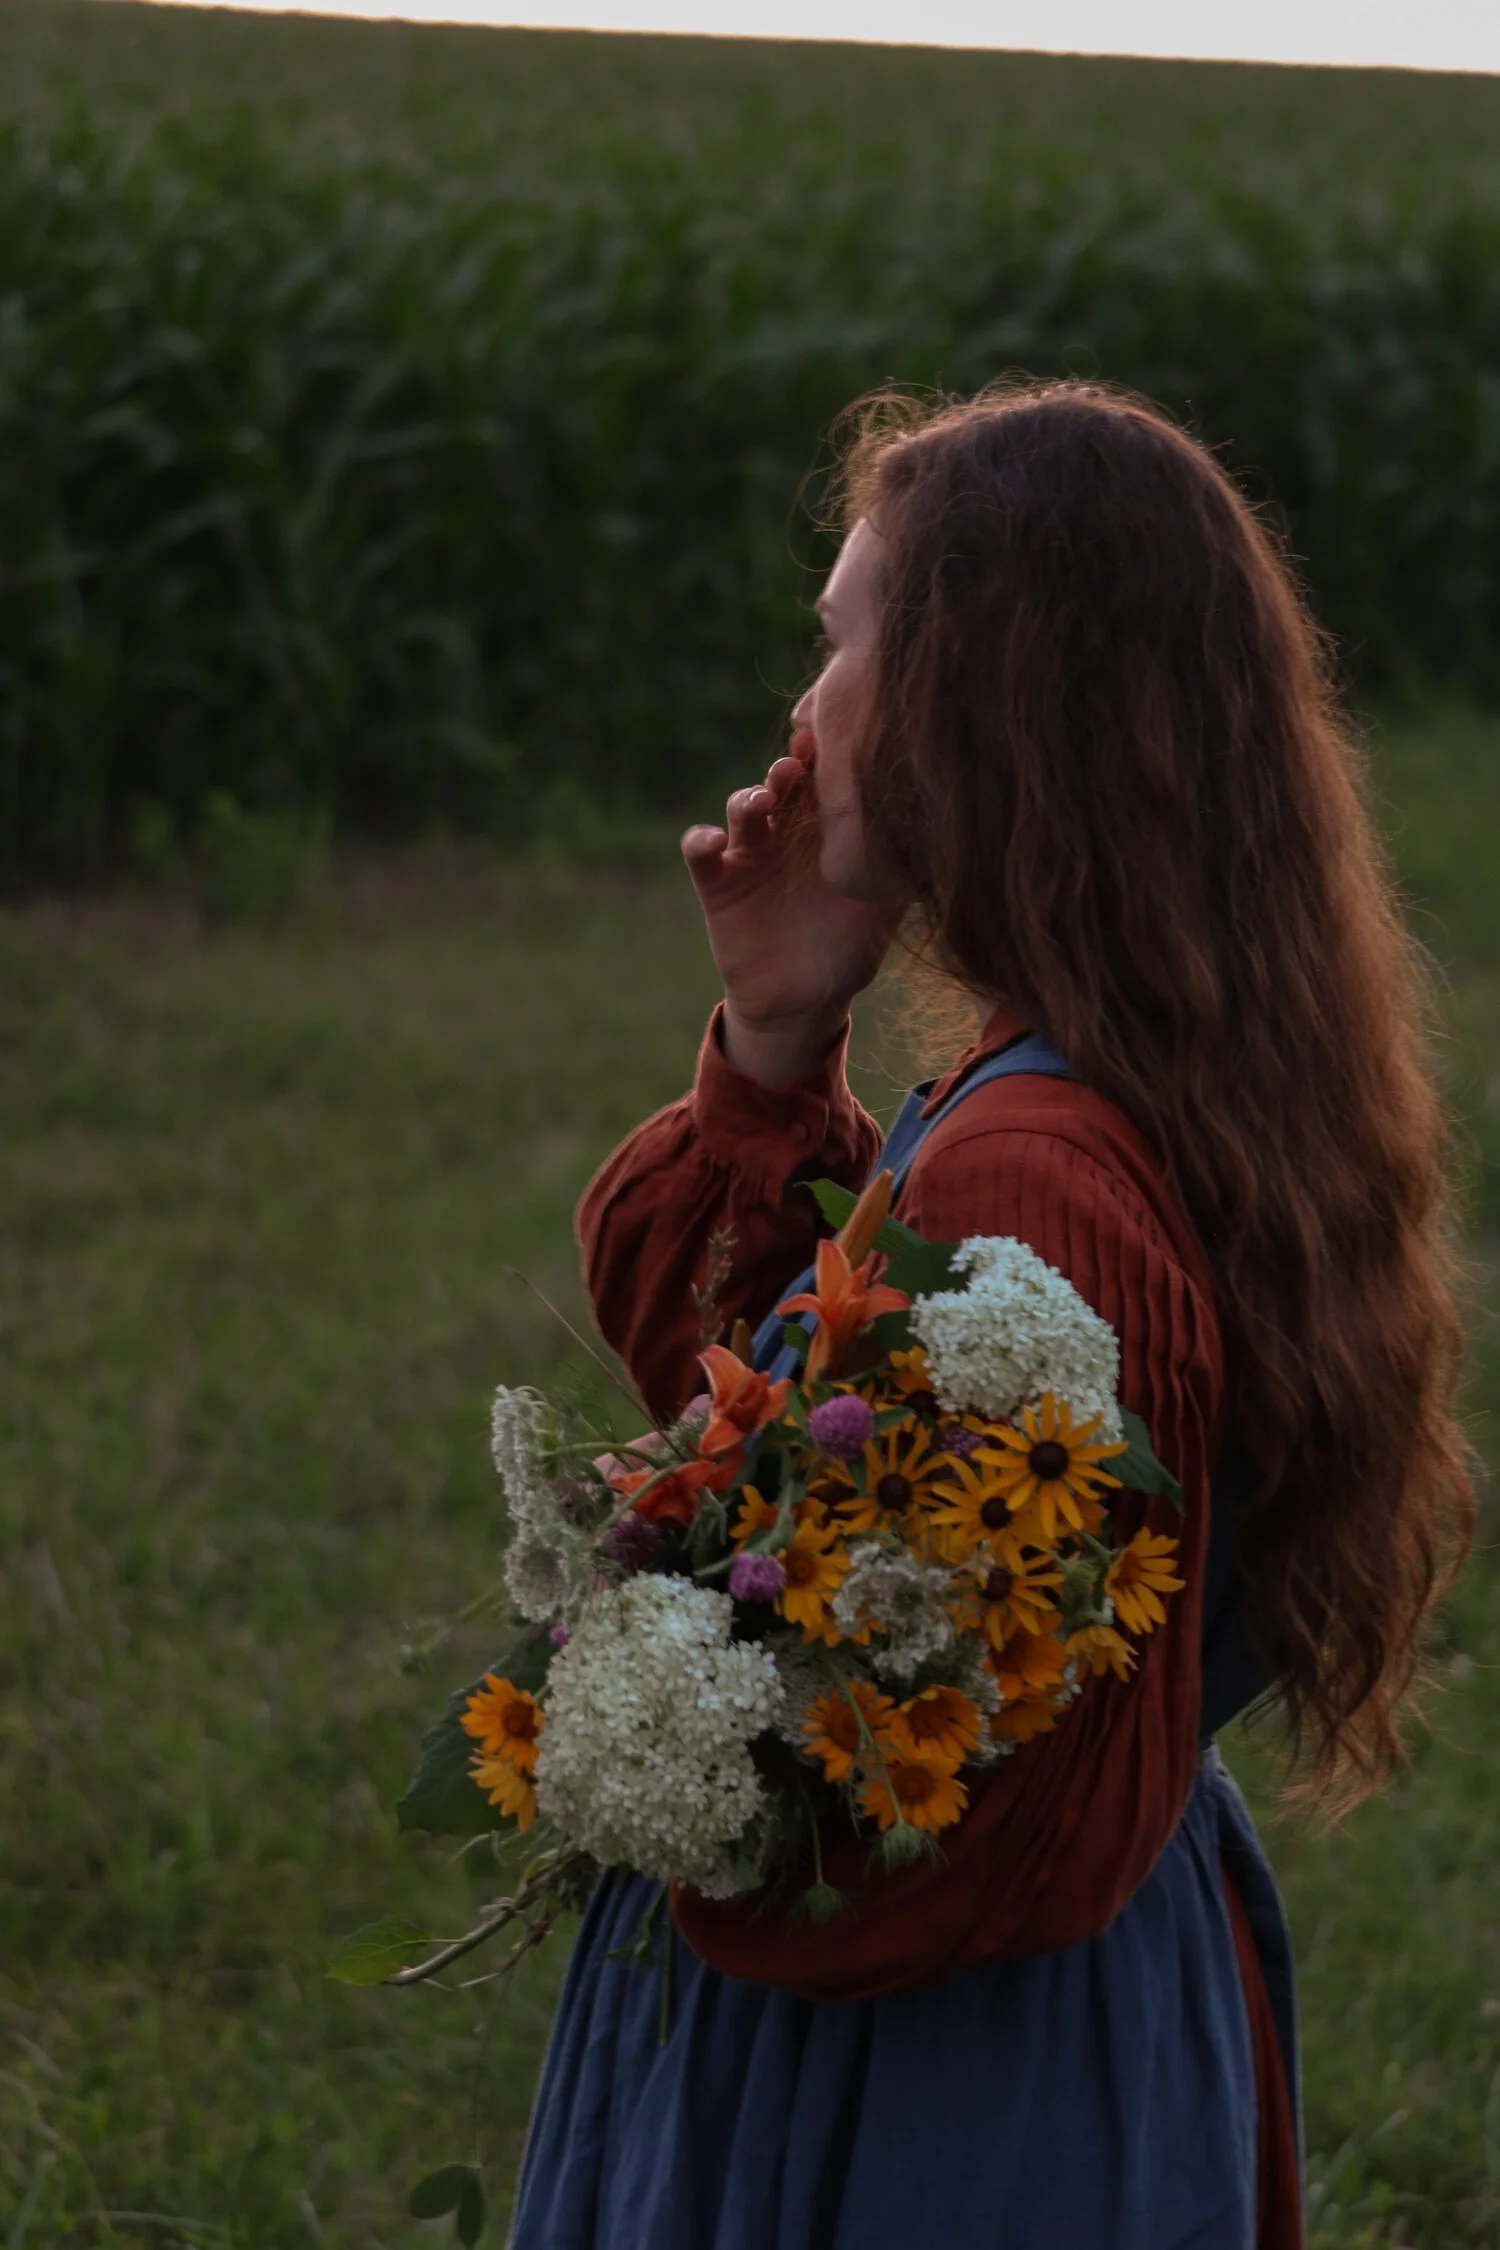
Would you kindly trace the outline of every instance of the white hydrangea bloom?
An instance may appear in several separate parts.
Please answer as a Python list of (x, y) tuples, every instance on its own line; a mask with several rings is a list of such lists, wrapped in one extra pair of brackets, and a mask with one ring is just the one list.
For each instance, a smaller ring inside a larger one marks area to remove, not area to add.
[(731, 1597), (680, 1577), (653, 1573), (591, 1596), (549, 1670), (546, 1711), (535, 1774), (540, 1812), (604, 1865), (623, 1864), (657, 1879), (681, 1879), (711, 1897), (729, 1897), (758, 1879), (738, 1845), (767, 1812), (768, 1798), (746, 1747), (779, 1717), (784, 1696), (772, 1653), (758, 1644), (730, 1640)]
[(905, 1548), (888, 1549), (874, 1542), (859, 1542), (850, 1549), (854, 1560), (831, 1602), (832, 1617), (847, 1638), (871, 1623), (885, 1636), (869, 1649), (870, 1662), (876, 1672), (898, 1682), (908, 1682), (920, 1664), (944, 1650), (954, 1639), (954, 1628), (945, 1601), (951, 1581), (947, 1569), (924, 1566)]
[(1112, 1443), (1124, 1436), (1118, 1408), (1119, 1348), (1115, 1333), (1060, 1272), (1015, 1238), (979, 1236), (961, 1243), (953, 1263), (970, 1276), (968, 1287), (916, 1298), (910, 1322), (928, 1357), (938, 1398), (949, 1411), (974, 1411), (993, 1420), (1014, 1418), (1023, 1405), (1036, 1405), (1046, 1390), (1069, 1405), (1075, 1425), (1100, 1414), (1099, 1440)]

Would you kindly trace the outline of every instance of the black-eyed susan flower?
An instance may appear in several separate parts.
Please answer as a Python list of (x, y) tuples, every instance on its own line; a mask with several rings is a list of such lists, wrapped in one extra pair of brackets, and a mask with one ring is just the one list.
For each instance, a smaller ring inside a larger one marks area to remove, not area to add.
[(750, 1539), (760, 1533), (771, 1531), (778, 1518), (779, 1510), (776, 1503), (762, 1496), (754, 1486), (746, 1485), (741, 1490), (737, 1511), (730, 1529), (731, 1541), (737, 1546), (742, 1546)]
[(1046, 1633), (1058, 1618), (1057, 1596), (1065, 1581), (1053, 1555), (1045, 1553), (1021, 1553), (1011, 1567), (998, 1563), (983, 1564), (973, 1583), (962, 1588), (957, 1603), (962, 1624), (978, 1628), (993, 1649), (1000, 1650), (1017, 1630), (1035, 1634)]
[(900, 1820), (926, 1833), (935, 1833), (959, 1820), (967, 1803), (967, 1789), (948, 1766), (923, 1758), (904, 1758), (888, 1753), (883, 1759), (883, 1770), (870, 1773), (859, 1790), (860, 1811), (875, 1819), (883, 1832)]
[(934, 1505), (930, 1512), (930, 1523), (945, 1534), (945, 1550), (952, 1563), (987, 1560), (1005, 1569), (1020, 1570), (1024, 1561), (1023, 1527), (1017, 1527), (1005, 1488), (998, 1483), (992, 1465), (979, 1456), (970, 1461), (950, 1456), (934, 1474)]
[(867, 1756), (865, 1733), (879, 1742), (883, 1737), (895, 1703), (865, 1680), (851, 1680), (845, 1685), (834, 1686), (803, 1711), (800, 1730), (808, 1754), (821, 1760), (825, 1777), (831, 1784), (845, 1781), (853, 1768)]
[(1116, 1613), (1128, 1630), (1145, 1635), (1166, 1618), (1160, 1595), (1180, 1590), (1185, 1582), (1171, 1573), (1178, 1543), (1175, 1539), (1142, 1530), (1114, 1556), (1105, 1574), (1105, 1591), (1115, 1603)]
[(924, 1350), (918, 1346), (908, 1350), (894, 1350), (889, 1355), (884, 1372), (889, 1389), (913, 1411), (929, 1417), (935, 1417), (941, 1412), (931, 1368)]
[(1003, 1495), (1012, 1513), (1034, 1515), (1046, 1545), (1055, 1542), (1059, 1517), (1075, 1531), (1096, 1528), (1099, 1518), (1098, 1487), (1119, 1487), (1120, 1480), (1099, 1464), (1128, 1450), (1124, 1443), (1088, 1443), (1101, 1421), (1097, 1414), (1074, 1430), (1069, 1406), (1047, 1391), (1038, 1409), (1022, 1407), (1019, 1426), (999, 1423), (975, 1461), (985, 1461), (992, 1470), (994, 1490)]
[(816, 1499), (826, 1521), (844, 1535), (895, 1529), (917, 1547), (925, 1547), (926, 1513), (947, 1497), (943, 1481), (952, 1466), (930, 1430), (914, 1417), (871, 1435), (854, 1461), (828, 1461), (809, 1488), (809, 1499)]
[(899, 1756), (946, 1763), (955, 1771), (979, 1746), (984, 1723), (979, 1708), (970, 1697), (952, 1685), (934, 1685), (897, 1705), (888, 1718), (887, 1731)]
[(470, 1764), (470, 1774), (492, 1805), (516, 1820), (520, 1830), (530, 1829), (536, 1816), (537, 1801), (535, 1786), (528, 1773), (522, 1771), (508, 1759), (477, 1754)]
[(1061, 1684), (1067, 1660), (1062, 1642), (1052, 1632), (1038, 1633), (1017, 1630), (986, 1661), (1007, 1703), (1038, 1695), (1050, 1696)]
[(997, 1741), (1011, 1745), (1019, 1745), (1056, 1728), (1059, 1716), (1058, 1709), (1044, 1697), (1028, 1697), (1003, 1706), (989, 1718), (990, 1735)]
[(1064, 1645), (1068, 1656), (1097, 1678), (1109, 1670), (1122, 1680), (1127, 1680), (1135, 1662), (1135, 1652), (1121, 1633), (1111, 1626), (1102, 1623), (1081, 1627), (1067, 1635)]
[(500, 1761), (527, 1775), (535, 1769), (543, 1713), (536, 1699), (528, 1692), (516, 1689), (510, 1681), (487, 1673), (480, 1688), (468, 1698), (459, 1724), (478, 1741), (481, 1751), (488, 1759)]
[(829, 1605), (850, 1567), (850, 1555), (832, 1527), (824, 1524), (814, 1512), (807, 1512), (797, 1524), (791, 1541), (779, 1554), (787, 1579), (775, 1606), (788, 1622), (800, 1625), (805, 1639), (833, 1644), (843, 1637), (829, 1614)]
[(878, 1529), (881, 1514), (874, 1497), (844, 1473), (843, 1465), (829, 1462), (814, 1474), (807, 1487), (805, 1507), (822, 1524), (842, 1537)]

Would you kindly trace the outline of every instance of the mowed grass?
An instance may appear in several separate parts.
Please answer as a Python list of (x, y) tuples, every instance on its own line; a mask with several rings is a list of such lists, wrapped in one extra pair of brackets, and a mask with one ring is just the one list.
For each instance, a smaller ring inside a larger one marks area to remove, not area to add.
[[(506, 1994), (352, 1993), (323, 1979), (330, 1942), (383, 1909), (457, 1928), (475, 1892), (441, 1848), (398, 1841), (390, 1814), (425, 1716), (488, 1650), (483, 1634), (444, 1646), (423, 1678), (401, 1671), (402, 1644), (493, 1577), (501, 1520), (487, 1454), (487, 1394), (497, 1380), (554, 1374), (568, 1348), (509, 1267), (581, 1317), (570, 1211), (593, 1165), (636, 1119), (683, 1089), (714, 983), (690, 897), (664, 843), (659, 867), (587, 873), (451, 850), (343, 867), (280, 929), (203, 931), (184, 908), (124, 899), (14, 909), (0, 924), (3, 1402), (0, 1406), (0, 1834), (0, 2238), (15, 2250), (62, 2242), (384, 2246), (436, 2238), (404, 2215), (404, 2188), (428, 2164), (480, 2154), (503, 2212), (562, 1956), (543, 1953)], [(1313, 2243), (1477, 2250), (1500, 2243), (1500, 1915), (1496, 1901), (1500, 1571), (1479, 1555), (1447, 1613), (1436, 1662), (1443, 1689), (1408, 1775), (1335, 1838), (1272, 1830), (1302, 1959)], [(1448, 968), (1452, 1066), (1488, 1231), (1500, 1095), (1500, 727), (1454, 715), (1386, 738), (1380, 771), (1422, 930)], [(855, 1061), (864, 1098), (888, 1111), (907, 1068), (876, 999), (861, 1015)], [(1491, 1453), (1500, 1364), (1481, 1327), (1468, 1406)]]

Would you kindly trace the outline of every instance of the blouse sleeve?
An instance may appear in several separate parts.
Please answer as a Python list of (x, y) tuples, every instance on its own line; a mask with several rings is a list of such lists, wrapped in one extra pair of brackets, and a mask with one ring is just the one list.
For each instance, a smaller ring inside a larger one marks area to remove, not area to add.
[(1120, 1337), (1122, 1402), (1145, 1418), (1156, 1453), (1181, 1481), (1184, 1509), (1127, 1493), (1115, 1511), (1120, 1540), (1144, 1525), (1178, 1538), (1183, 1591), (1167, 1602), (1167, 1621), (1142, 1641), (1131, 1678), (1092, 1678), (1052, 1733), (1038, 1736), (975, 1781), (965, 1818), (943, 1838), (943, 1856), (871, 1883), (862, 1877), (863, 1846), (843, 1841), (824, 1854), (827, 1877), (849, 1891), (852, 1905), (822, 1926), (756, 1910), (759, 1898), (717, 1904), (675, 1889), (672, 1906), (683, 1935), (708, 1962), (728, 1974), (787, 1986), (812, 1999), (862, 1998), (929, 1983), (975, 1964), (1062, 1947), (1102, 1931), (1149, 1872), (1176, 1825), (1192, 1783), (1198, 1752), (1200, 1622), (1210, 1477), (1223, 1386), (1218, 1329), (1210, 1297), (1188, 1271), (1150, 1208), (1130, 1184), (1057, 1132), (1011, 1130), (951, 1131), (936, 1133), (910, 1179), (902, 1214), (933, 1240), (980, 1232), (1019, 1236), (1065, 1275)]
[(787, 1088), (768, 1088), (731, 1066), (721, 1050), (717, 1009), (703, 1041), (693, 1092), (645, 1121), (609, 1158), (584, 1192), (577, 1219), (586, 1279), (601, 1332), (624, 1360), (653, 1415), (662, 1420), (676, 1414), (703, 1384), (696, 1361), (702, 1342), (694, 1293), (704, 1282), (710, 1236), (727, 1233), (729, 1274), (717, 1300), (726, 1331), (738, 1316), (757, 1324), (811, 1259), (820, 1227), (817, 1206), (795, 1183), (827, 1176), (852, 1187), (861, 1183), (880, 1144), (880, 1129), (855, 1101), (844, 1079), (847, 1025), (817, 1072)]

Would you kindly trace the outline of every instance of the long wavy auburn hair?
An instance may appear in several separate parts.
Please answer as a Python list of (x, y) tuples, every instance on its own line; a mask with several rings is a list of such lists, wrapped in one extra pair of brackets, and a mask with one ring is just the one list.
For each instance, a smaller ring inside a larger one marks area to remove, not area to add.
[(1372, 816), (1364, 757), (1340, 713), (1329, 653), (1277, 544), (1213, 456), (1147, 404), (1095, 384), (1002, 387), (934, 409), (884, 393), (859, 404), (841, 430), (838, 488), (845, 527), (867, 517), (883, 540), (876, 695), (860, 766), (868, 829), (877, 850), (915, 893), (936, 959), (962, 984), (1012, 1004), (1148, 1136), (1199, 1235), (1213, 1273), (1229, 1383), (1229, 1426), (1256, 1472), (1240, 1536), (1248, 1625), (1265, 1653), (1302, 1781), (1292, 1795), (1336, 1808), (1381, 1782), (1401, 1754), (1400, 1710), (1421, 1676), (1421, 1622), (1473, 1535), (1474, 1454), (1454, 1414), (1468, 1273), (1461, 1255), (1447, 1116), (1436, 1085), (1434, 975), (1404, 922)]

